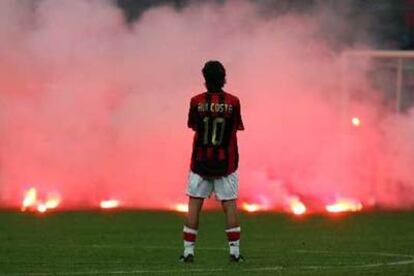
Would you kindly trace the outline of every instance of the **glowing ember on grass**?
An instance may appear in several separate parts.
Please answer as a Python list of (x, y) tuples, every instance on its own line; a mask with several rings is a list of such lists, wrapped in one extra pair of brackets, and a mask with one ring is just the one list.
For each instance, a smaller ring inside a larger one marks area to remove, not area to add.
[(186, 204), (176, 204), (174, 208), (177, 212), (188, 212), (188, 205)]
[(46, 201), (45, 205), (47, 209), (53, 209), (57, 208), (60, 202), (60, 198), (58, 197), (54, 197), (56, 198), (51, 198)]
[(256, 212), (261, 210), (262, 209), (260, 205), (258, 204), (251, 204), (244, 202), (242, 205), (242, 209), (248, 212)]
[(46, 197), (46, 201), (40, 200), (36, 188), (31, 187), (24, 195), (24, 197), (21, 210), (24, 211), (28, 209), (33, 211), (37, 210), (39, 212), (43, 213), (45, 212), (49, 209), (53, 209), (57, 208), (61, 201), (59, 195), (54, 194), (50, 194)]
[(37, 200), (37, 192), (35, 188), (30, 188), (25, 194), (22, 205), (22, 211), (24, 211), (28, 208), (35, 205)]
[(47, 206), (45, 204), (41, 203), (40, 202), (37, 206), (37, 210), (41, 213), (43, 213), (47, 211)]
[(119, 205), (120, 205), (118, 200), (111, 199), (113, 200), (104, 200), (100, 202), (100, 207), (104, 209), (109, 209), (119, 207)]
[(302, 203), (298, 197), (294, 196), (293, 196), (288, 199), (288, 202), (291, 212), (296, 215), (301, 215), (305, 214), (307, 210), (306, 206)]
[(358, 127), (361, 125), (361, 121), (358, 117), (354, 117), (353, 116), (352, 121), (353, 126)]
[(343, 198), (338, 198), (335, 203), (326, 206), (326, 210), (331, 213), (350, 212), (354, 212), (362, 210), (363, 206), (359, 201), (351, 199)]

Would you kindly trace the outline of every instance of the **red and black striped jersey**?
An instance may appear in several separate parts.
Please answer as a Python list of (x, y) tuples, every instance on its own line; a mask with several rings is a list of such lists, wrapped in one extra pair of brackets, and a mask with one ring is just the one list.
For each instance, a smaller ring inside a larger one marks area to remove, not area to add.
[(237, 169), (239, 156), (238, 151), (236, 132), (239, 130), (244, 130), (241, 114), (241, 108), (239, 99), (231, 94), (224, 92), (206, 92), (195, 96), (191, 99), (188, 118), (188, 127), (193, 129), (195, 132), (193, 143), (191, 166), (192, 171), (202, 176), (209, 177), (217, 177), (229, 175)]

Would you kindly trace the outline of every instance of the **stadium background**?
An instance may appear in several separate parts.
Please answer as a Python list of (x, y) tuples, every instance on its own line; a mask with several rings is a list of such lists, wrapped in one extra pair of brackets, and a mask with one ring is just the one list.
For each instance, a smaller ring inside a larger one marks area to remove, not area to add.
[[(2, 35), (4, 57), (2, 81), (2, 134), (0, 205), (6, 208), (29, 210), (104, 208), (108, 207), (185, 210), (185, 187), (192, 133), (184, 128), (189, 97), (203, 89), (200, 67), (206, 59), (215, 58), (222, 60), (228, 68), (228, 90), (241, 97), (247, 132), (240, 133), (241, 169), (240, 205), (246, 210), (293, 211), (297, 208), (311, 212), (325, 211), (328, 205), (346, 205), (352, 209), (410, 209), (414, 203), (412, 173), (414, 149), (410, 142), (414, 132), (411, 122), (413, 97), (412, 56), (408, 50), (412, 45), (412, 1), (218, 1), (90, 1), (63, 2), (59, 5), (52, 1), (5, 1), (2, 9), (5, 14)], [(206, 207), (215, 207), (213, 200)]]
[[(414, 229), (412, 209), (414, 205), (414, 118), (413, 13), (414, 1), (281, 1), (131, 1), (104, 1), (0, 0), (0, 214), (0, 275), (183, 275), (187, 274), (222, 275), (412, 275), (414, 270)], [(242, 228), (242, 251), (248, 261), (240, 266), (229, 266), (221, 213), (213, 199), (208, 202), (209, 211), (202, 214), (195, 264), (191, 266), (178, 265), (177, 259), (182, 250), (181, 231), (186, 209), (185, 188), (192, 134), (185, 125), (189, 97), (204, 88), (200, 70), (203, 62), (211, 58), (221, 59), (229, 71), (227, 89), (241, 98), (246, 131), (240, 134), (241, 165), (240, 201)]]

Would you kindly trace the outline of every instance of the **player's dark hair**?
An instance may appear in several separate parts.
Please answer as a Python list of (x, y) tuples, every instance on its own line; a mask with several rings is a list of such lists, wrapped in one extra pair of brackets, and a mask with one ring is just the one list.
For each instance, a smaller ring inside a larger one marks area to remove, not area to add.
[(202, 70), (203, 75), (205, 80), (205, 84), (208, 91), (211, 92), (220, 92), (226, 82), (226, 72), (224, 66), (218, 61), (212, 60), (207, 62), (206, 62)]

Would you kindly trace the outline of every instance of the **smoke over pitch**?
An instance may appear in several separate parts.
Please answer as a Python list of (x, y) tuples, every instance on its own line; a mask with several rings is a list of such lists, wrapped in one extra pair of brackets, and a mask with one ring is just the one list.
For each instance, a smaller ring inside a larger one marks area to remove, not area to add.
[[(227, 68), (229, 80), (225, 90), (240, 96), (246, 131), (239, 134), (240, 152), (241, 200), (281, 208), (289, 196), (298, 196), (311, 204), (329, 203), (337, 197), (348, 197), (385, 207), (413, 207), (414, 123), (412, 115), (385, 115), (374, 100), (350, 104), (347, 112), (356, 112), (362, 122), (359, 128), (354, 127), (341, 108), (341, 54), (331, 49), (325, 39), (330, 36), (319, 19), (329, 19), (329, 12), (321, 10), (319, 16), (283, 15), (274, 18), (263, 16), (260, 8), (248, 2), (231, 1), (223, 5), (191, 5), (179, 11), (164, 6), (147, 10), (139, 20), (127, 25), (120, 9), (107, 1), (19, 1), (5, 0), (0, 2), (0, 206), (20, 208), (24, 192), (35, 186), (39, 198), (58, 193), (64, 208), (96, 207), (103, 200), (118, 199), (124, 207), (153, 208), (168, 208), (185, 201), (184, 193), (190, 156), (192, 133), (185, 127), (189, 97), (204, 90), (200, 69), (205, 61), (212, 58), (221, 60)], [(380, 95), (370, 87), (363, 71), (353, 71), (346, 76), (364, 96)]]

